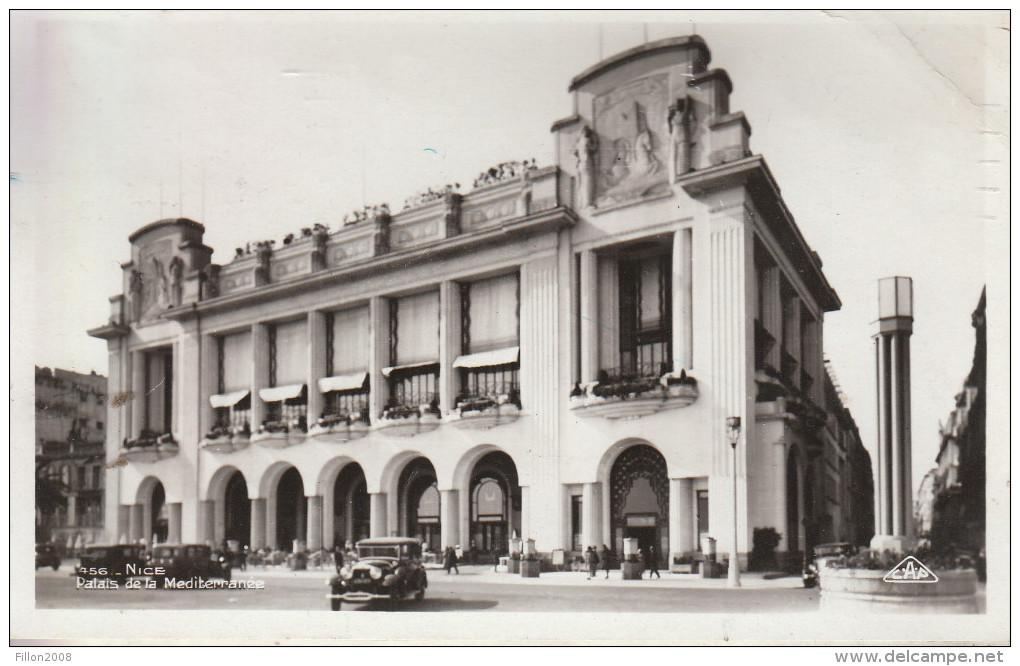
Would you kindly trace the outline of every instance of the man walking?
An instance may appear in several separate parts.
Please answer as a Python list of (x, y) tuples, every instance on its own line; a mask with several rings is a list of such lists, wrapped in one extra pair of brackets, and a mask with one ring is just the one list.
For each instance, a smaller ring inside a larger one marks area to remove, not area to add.
[(646, 560), (645, 565), (646, 569), (649, 569), (649, 579), (651, 579), (653, 574), (657, 578), (661, 578), (658, 569), (657, 554), (653, 545), (650, 545), (646, 552)]

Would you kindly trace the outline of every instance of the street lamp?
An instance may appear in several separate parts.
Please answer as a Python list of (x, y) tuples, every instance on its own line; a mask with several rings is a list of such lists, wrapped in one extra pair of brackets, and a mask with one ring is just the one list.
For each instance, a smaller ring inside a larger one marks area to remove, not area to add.
[(733, 486), (733, 538), (731, 544), (728, 572), (728, 587), (740, 587), (738, 544), (738, 511), (737, 488), (737, 449), (741, 428), (741, 419), (738, 415), (726, 418), (727, 430), (733, 453), (733, 466), (732, 470)]

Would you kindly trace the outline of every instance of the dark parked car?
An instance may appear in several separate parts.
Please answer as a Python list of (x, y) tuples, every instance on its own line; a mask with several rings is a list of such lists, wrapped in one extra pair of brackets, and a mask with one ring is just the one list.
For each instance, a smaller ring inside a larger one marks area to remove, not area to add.
[(227, 581), (231, 580), (231, 565), (226, 556), (213, 552), (210, 546), (198, 544), (170, 544), (153, 547), (152, 556), (148, 564), (156, 571), (152, 576), (161, 587), (163, 579), (170, 578), (184, 580), (196, 577), (203, 579), (221, 578)]
[(54, 571), (58, 570), (61, 563), (61, 558), (56, 544), (36, 544), (35, 568), (50, 566)]
[(331, 591), (328, 597), (333, 611), (339, 611), (343, 601), (355, 603), (382, 600), (397, 602), (412, 594), (416, 601), (423, 601), (428, 582), (420, 555), (421, 543), (415, 539), (400, 537), (382, 537), (362, 540), (356, 544), (357, 561), (338, 565), (338, 574), (327, 581)]
[(87, 547), (81, 556), (76, 572), (76, 576), (87, 580), (99, 578), (112, 579), (118, 583), (123, 582), (130, 576), (142, 575), (147, 562), (144, 547), (140, 545), (130, 544), (116, 544), (114, 545), (99, 545)]
[(847, 542), (835, 542), (831, 543), (819, 544), (810, 549), (806, 555), (802, 575), (804, 588), (812, 588), (820, 585), (819, 571), (831, 560), (844, 556), (850, 556), (854, 554), (854, 546)]

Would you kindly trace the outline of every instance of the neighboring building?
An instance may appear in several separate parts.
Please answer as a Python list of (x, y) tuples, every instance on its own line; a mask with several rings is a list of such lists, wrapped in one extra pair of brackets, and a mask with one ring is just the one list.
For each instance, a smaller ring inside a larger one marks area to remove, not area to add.
[[(945, 424), (940, 426), (941, 445), (936, 460), (936, 468), (929, 473), (933, 476), (931, 497), (920, 497), (922, 512), (931, 516), (929, 535), (932, 545), (937, 548), (954, 548), (978, 552), (985, 548), (985, 492), (986, 346), (985, 293), (983, 289), (978, 305), (972, 315), (976, 338), (973, 364), (962, 390), (956, 397), (956, 405)], [(931, 503), (930, 508), (923, 506), (925, 499)]]
[(316, 224), (276, 243), (247, 244), (227, 265), (213, 265), (200, 223), (185, 219), (160, 220), (133, 233), (122, 295), (113, 296), (110, 323), (89, 332), (109, 341), (111, 390), (128, 397), (111, 415), (109, 459), (124, 458), (107, 483), (109, 537), (248, 543), (253, 547), (327, 547), (369, 535), (414, 534), (434, 548), (457, 544), (487, 557), (506, 552), (512, 534), (533, 538), (543, 553), (609, 543), (618, 553), (628, 536), (666, 556), (697, 553), (704, 535), (712, 535), (726, 554), (733, 535), (732, 455), (725, 419), (738, 415), (744, 424), (737, 453), (739, 551), (745, 559), (755, 527), (773, 527), (784, 535), (779, 549), (797, 558), (814, 535), (807, 529), (819, 503), (831, 522), (819, 533), (846, 532), (872, 519), (851, 515), (847, 492), (868, 461), (853, 445), (846, 408), (826, 399), (822, 346), (823, 314), (841, 307), (818, 258), (801, 235), (763, 158), (750, 154), (748, 120), (729, 109), (730, 80), (724, 70), (708, 69), (709, 50), (699, 36), (647, 43), (594, 65), (570, 83), (576, 114), (555, 123), (556, 165), (504, 163), (480, 175), (469, 194), (450, 187), (413, 196), (399, 213), (382, 204), (359, 212), (334, 231)]
[(103, 535), (103, 508), (106, 426), (107, 421), (106, 400), (107, 379), (93, 372), (87, 375), (60, 369), (41, 368), (37, 366), (35, 372), (36, 428), (36, 478), (37, 482), (36, 539), (43, 542), (55, 542), (74, 547), (100, 540)]

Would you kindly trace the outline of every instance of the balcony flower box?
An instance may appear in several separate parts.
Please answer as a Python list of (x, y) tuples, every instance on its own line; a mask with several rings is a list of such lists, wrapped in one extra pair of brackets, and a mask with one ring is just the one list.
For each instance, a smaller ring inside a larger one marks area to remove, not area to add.
[(250, 429), (247, 423), (242, 426), (217, 426), (207, 433), (199, 444), (200, 449), (216, 453), (229, 453), (246, 448), (250, 445)]
[(686, 407), (694, 403), (698, 396), (696, 380), (682, 371), (678, 374), (668, 372), (659, 377), (625, 378), (613, 380), (603, 377), (600, 381), (575, 385), (570, 397), (570, 408), (581, 417), (598, 416), (610, 419), (630, 419), (644, 417), (662, 410)]
[(440, 421), (437, 404), (427, 405), (396, 405), (387, 407), (374, 427), (387, 435), (407, 437), (434, 430), (439, 427)]
[(359, 411), (351, 414), (332, 414), (323, 416), (309, 429), (308, 436), (317, 440), (333, 443), (340, 443), (359, 439), (365, 436), (370, 432), (370, 428)]
[(505, 394), (494, 397), (465, 397), (458, 399), (456, 408), (449, 413), (449, 421), (453, 426), (462, 429), (486, 429), (514, 422), (520, 417), (521, 410), (518, 405), (511, 401), (511, 396)]
[(303, 418), (286, 421), (266, 421), (258, 428), (257, 432), (252, 434), (251, 441), (267, 448), (283, 448), (303, 442), (306, 436), (306, 427)]
[(131, 462), (155, 462), (159, 460), (175, 456), (179, 453), (179, 446), (171, 433), (158, 434), (144, 429), (137, 439), (125, 440), (120, 453), (120, 457)]

